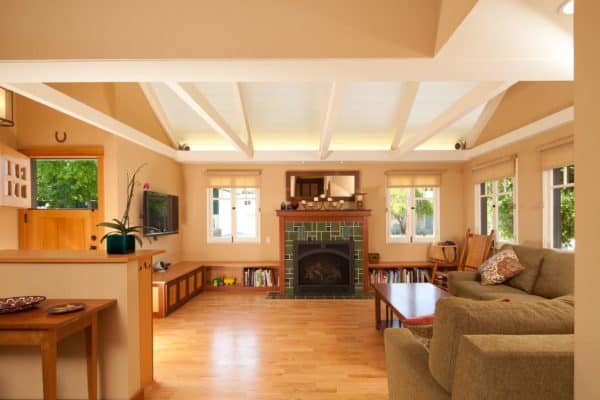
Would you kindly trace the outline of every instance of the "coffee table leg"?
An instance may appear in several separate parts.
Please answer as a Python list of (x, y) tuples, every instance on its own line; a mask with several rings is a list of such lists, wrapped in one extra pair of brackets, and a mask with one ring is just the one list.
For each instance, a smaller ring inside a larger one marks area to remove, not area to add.
[(45, 400), (56, 400), (56, 374), (57, 352), (57, 347), (56, 334), (52, 331), (48, 331), (43, 335), (41, 342), (42, 370), (43, 380), (43, 392)]
[(87, 357), (87, 372), (88, 394), (88, 400), (97, 400), (97, 316), (95, 313), (91, 320), (90, 325), (85, 328), (86, 355)]
[(375, 300), (375, 327), (378, 331), (381, 324), (381, 316), (380, 314), (381, 310), (381, 306), (380, 301), (381, 301), (379, 293), (375, 290), (374, 302)]

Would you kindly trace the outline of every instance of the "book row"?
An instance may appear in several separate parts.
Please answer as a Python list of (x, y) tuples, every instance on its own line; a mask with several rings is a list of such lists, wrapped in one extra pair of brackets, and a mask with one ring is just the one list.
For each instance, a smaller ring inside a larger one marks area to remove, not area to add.
[(274, 282), (273, 271), (272, 269), (250, 268), (244, 268), (244, 272), (243, 285), (246, 287), (274, 287)]
[(370, 283), (408, 283), (431, 282), (431, 273), (429, 270), (416, 268), (405, 268), (403, 269), (396, 269), (382, 270), (374, 269), (370, 271)]

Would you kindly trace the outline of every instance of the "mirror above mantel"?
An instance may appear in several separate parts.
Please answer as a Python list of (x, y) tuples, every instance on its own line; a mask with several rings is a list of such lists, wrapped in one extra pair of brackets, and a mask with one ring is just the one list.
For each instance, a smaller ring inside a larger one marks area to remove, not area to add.
[(305, 170), (301, 171), (286, 171), (286, 198), (288, 201), (297, 200), (297, 201), (304, 200), (310, 201), (315, 197), (324, 194), (336, 200), (353, 200), (354, 194), (360, 191), (360, 171), (356, 170)]

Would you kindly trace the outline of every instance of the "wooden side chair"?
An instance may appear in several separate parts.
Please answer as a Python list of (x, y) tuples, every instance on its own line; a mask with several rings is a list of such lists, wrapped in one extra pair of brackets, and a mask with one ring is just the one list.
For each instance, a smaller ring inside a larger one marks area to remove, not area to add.
[(458, 263), (458, 271), (477, 271), (477, 269), (486, 259), (490, 257), (494, 242), (495, 236), (494, 230), (491, 231), (489, 235), (484, 235), (471, 233), (470, 229), (468, 229), (463, 244)]

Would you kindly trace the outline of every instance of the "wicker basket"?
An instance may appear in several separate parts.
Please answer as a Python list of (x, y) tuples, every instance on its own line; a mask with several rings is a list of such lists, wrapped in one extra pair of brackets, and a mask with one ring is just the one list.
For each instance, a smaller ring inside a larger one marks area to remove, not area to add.
[(379, 263), (380, 259), (380, 254), (378, 253), (368, 253), (368, 260), (369, 264), (375, 264)]

